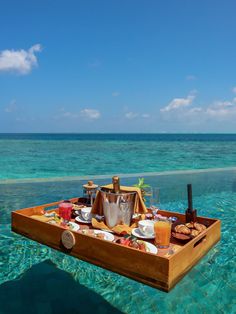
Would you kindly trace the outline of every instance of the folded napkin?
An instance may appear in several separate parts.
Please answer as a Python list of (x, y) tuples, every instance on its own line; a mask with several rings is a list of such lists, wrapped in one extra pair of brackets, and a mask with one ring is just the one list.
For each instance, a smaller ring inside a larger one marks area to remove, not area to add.
[(110, 228), (102, 221), (100, 222), (98, 221), (94, 218), (92, 218), (92, 224), (93, 228), (98, 229), (106, 230), (108, 231), (112, 231), (117, 234), (121, 234), (123, 232), (127, 232), (125, 233), (131, 234), (133, 228), (137, 227), (137, 224), (135, 223), (130, 226), (123, 224), (125, 225), (117, 225), (112, 228)]
[[(141, 191), (139, 188), (135, 187), (120, 186), (120, 191), (123, 192), (136, 192), (134, 208), (134, 213), (146, 213), (148, 212), (146, 207), (142, 198)], [(94, 214), (103, 215), (103, 209), (101, 193), (99, 190), (96, 195), (95, 201), (94, 201), (92, 209), (92, 213)], [(112, 190), (113, 189), (113, 185), (111, 184), (108, 185), (100, 187), (108, 190)]]
[(54, 217), (46, 217), (43, 215), (34, 215), (30, 216), (30, 217), (38, 220), (44, 222), (48, 222), (54, 219)]

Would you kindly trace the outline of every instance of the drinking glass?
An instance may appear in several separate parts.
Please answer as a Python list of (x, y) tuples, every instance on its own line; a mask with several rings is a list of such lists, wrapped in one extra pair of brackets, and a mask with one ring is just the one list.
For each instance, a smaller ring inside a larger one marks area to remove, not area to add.
[(152, 211), (154, 216), (156, 214), (159, 208), (160, 204), (160, 189), (157, 187), (152, 187), (152, 190), (150, 200), (150, 208)]
[(67, 202), (63, 202), (59, 204), (59, 216), (63, 219), (63, 223), (61, 224), (65, 225), (69, 223), (67, 222), (69, 222), (71, 218), (72, 208), (72, 203)]
[(164, 249), (168, 248), (170, 244), (171, 231), (171, 227), (172, 221), (167, 218), (159, 218), (159, 219), (155, 221), (154, 227), (155, 235), (155, 244), (156, 244), (158, 248)]
[(144, 200), (147, 204), (150, 204), (150, 200), (152, 199), (153, 191), (152, 187), (145, 187), (147, 188), (143, 188), (142, 191), (143, 196)]

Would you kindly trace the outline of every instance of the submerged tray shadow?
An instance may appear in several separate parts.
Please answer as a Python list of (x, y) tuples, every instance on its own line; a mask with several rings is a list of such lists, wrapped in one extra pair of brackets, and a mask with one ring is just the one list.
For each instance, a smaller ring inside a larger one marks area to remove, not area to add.
[(113, 307), (99, 295), (73, 280), (71, 275), (55, 267), (55, 265), (49, 260), (36, 265), (35, 265), (29, 270), (16, 280), (5, 283), (0, 286), (0, 314), (43, 313), (57, 314), (64, 313), (98, 313), (102, 314), (111, 313), (123, 313)]

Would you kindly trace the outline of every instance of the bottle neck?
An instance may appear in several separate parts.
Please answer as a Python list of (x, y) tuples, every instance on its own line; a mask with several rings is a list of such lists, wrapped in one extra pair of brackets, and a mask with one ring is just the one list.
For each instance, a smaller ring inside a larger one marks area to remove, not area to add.
[(113, 192), (116, 193), (120, 193), (120, 181), (118, 176), (114, 176), (112, 179), (113, 187)]

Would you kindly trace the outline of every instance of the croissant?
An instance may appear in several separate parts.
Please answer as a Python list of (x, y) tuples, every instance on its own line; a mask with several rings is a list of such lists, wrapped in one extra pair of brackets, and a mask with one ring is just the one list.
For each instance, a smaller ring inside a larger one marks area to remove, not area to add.
[(201, 232), (205, 230), (206, 228), (206, 226), (202, 224), (198, 223), (194, 223), (194, 228), (199, 231)]
[(189, 235), (191, 232), (189, 228), (182, 224), (175, 226), (175, 230), (177, 233), (181, 233), (184, 234)]
[(195, 228), (194, 227), (194, 223), (192, 222), (188, 222), (190, 223), (186, 223), (185, 226), (191, 229)]
[(200, 232), (200, 231), (193, 229), (191, 231), (191, 236), (196, 237)]

